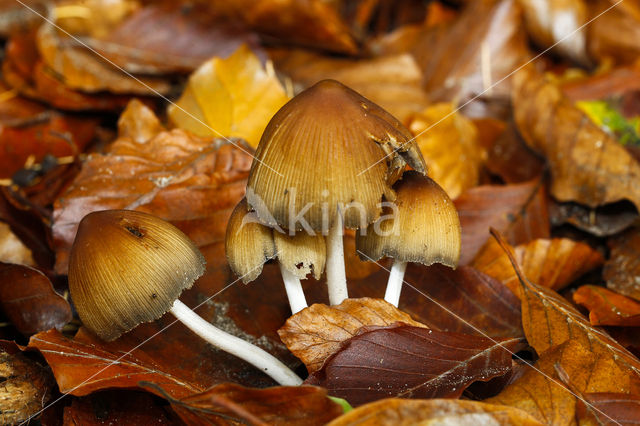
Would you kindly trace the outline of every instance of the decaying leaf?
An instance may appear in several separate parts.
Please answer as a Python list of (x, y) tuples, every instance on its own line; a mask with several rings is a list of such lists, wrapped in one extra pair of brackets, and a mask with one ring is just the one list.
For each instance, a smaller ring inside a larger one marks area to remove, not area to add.
[(169, 412), (158, 402), (163, 402), (147, 393), (136, 391), (115, 390), (97, 392), (82, 398), (74, 398), (70, 405), (64, 408), (63, 417), (63, 424), (69, 426), (97, 426), (107, 424), (148, 425), (152, 424), (160, 426), (175, 424), (170, 419)]
[(369, 326), (385, 326), (400, 322), (417, 327), (427, 327), (422, 324), (411, 319), (409, 315), (399, 310), (389, 303), (381, 299), (361, 298), (359, 299), (347, 299), (339, 305), (329, 306), (322, 304), (314, 304), (290, 317), (278, 331), (279, 336), (291, 352), (304, 362), (310, 374), (319, 370), (326, 358), (338, 350), (343, 342), (355, 336), (362, 327)]
[(449, 425), (468, 426), (487, 425), (504, 426), (516, 424), (524, 426), (534, 426), (542, 424), (525, 412), (516, 408), (473, 401), (441, 399), (419, 400), (411, 400), (390, 398), (370, 403), (357, 408), (331, 422), (328, 426), (349, 426), (353, 425), (368, 426), (389, 426), (434, 425)]
[(613, 235), (623, 231), (634, 223), (638, 217), (638, 212), (635, 206), (629, 201), (623, 201), (615, 203), (608, 204), (594, 208), (590, 208), (580, 204), (572, 202), (559, 203), (555, 202), (551, 202), (549, 208), (550, 219), (552, 226), (559, 226), (566, 223), (591, 234), (600, 237), (604, 237)]
[(632, 299), (626, 297), (602, 287), (590, 285), (585, 285), (577, 289), (573, 294), (573, 299), (576, 303), (585, 307), (589, 310), (589, 319), (592, 325), (627, 326), (640, 326), (640, 303)]
[(426, 398), (448, 397), (453, 398), (459, 397), (467, 386), (476, 380), (486, 381), (511, 371), (511, 358), (513, 350), (522, 342), (519, 338), (497, 339), (431, 330), (426, 328), (398, 324), (393, 326), (364, 328), (354, 337), (344, 342), (340, 350), (327, 359), (321, 369), (310, 375), (305, 383), (319, 385), (328, 389), (331, 395), (343, 398), (355, 406), (387, 397)]
[(30, 266), (36, 266), (32, 256), (31, 250), (22, 243), (11, 230), (9, 226), (6, 223), (0, 222), (0, 262), (19, 264)]
[(460, 264), (464, 265), (469, 263), (489, 238), (489, 228), (493, 227), (506, 235), (510, 243), (515, 244), (525, 243), (536, 238), (549, 238), (549, 222), (547, 208), (547, 197), (541, 181), (536, 180), (518, 184), (499, 186), (481, 186), (469, 189), (453, 202), (458, 210), (462, 231), (462, 249)]
[(201, 393), (189, 396), (180, 400), (170, 399), (173, 408), (183, 421), (190, 425), (208, 425), (212, 424), (227, 425), (230, 421), (242, 423), (265, 425), (274, 424), (298, 425), (302, 426), (311, 425), (323, 425), (342, 414), (343, 410), (340, 406), (327, 397), (327, 390), (311, 386), (283, 387), (273, 387), (265, 389), (249, 388), (233, 384), (221, 384)]
[(634, 203), (636, 208), (640, 209), (640, 187), (636, 183), (640, 178), (640, 164), (614, 139), (592, 122), (589, 118), (566, 99), (555, 84), (546, 82), (533, 68), (528, 66), (519, 71), (514, 78), (513, 102), (515, 120), (521, 133), (528, 145), (545, 156), (551, 171), (551, 194), (560, 201), (574, 201), (593, 207), (626, 199)]
[(471, 121), (456, 111), (452, 103), (442, 103), (430, 106), (420, 114), (415, 115), (409, 125), (410, 130), (414, 136), (429, 168), (429, 176), (435, 180), (447, 193), (451, 199), (456, 199), (463, 191), (478, 185), (480, 169), (486, 157), (486, 153), (477, 140), (477, 129)]
[(71, 308), (66, 300), (55, 292), (49, 279), (40, 270), (23, 265), (0, 263), (0, 307), (11, 322), (22, 334), (28, 335), (54, 328), (60, 329), (72, 319)]
[(617, 392), (622, 393), (637, 392), (639, 383), (636, 376), (618, 365), (610, 353), (593, 353), (576, 340), (568, 340), (563, 344), (556, 346), (541, 354), (540, 359), (517, 380), (508, 386), (497, 396), (487, 399), (488, 403), (511, 406), (525, 411), (543, 423), (551, 425), (575, 425), (576, 394), (566, 388), (563, 382), (557, 375), (556, 366), (560, 366), (566, 373), (575, 387), (582, 392)]
[(243, 138), (255, 147), (271, 117), (288, 101), (288, 97), (269, 64), (264, 69), (259, 58), (244, 44), (233, 54), (226, 59), (214, 58), (200, 66), (190, 77), (187, 86), (180, 99), (168, 109), (169, 118), (174, 125), (200, 136), (229, 137)]
[[(528, 280), (537, 284), (558, 291), (591, 270), (602, 265), (604, 260), (600, 253), (585, 243), (577, 242), (567, 238), (554, 238), (552, 239), (537, 239), (525, 244), (519, 245), (513, 248), (515, 258)], [(490, 239), (473, 261), (473, 266), (479, 270), (507, 285), (515, 294), (519, 294), (520, 284), (517, 275), (504, 251), (495, 240)]]
[(609, 242), (611, 250), (610, 257), (605, 263), (603, 272), (603, 276), (607, 283), (608, 288), (629, 297), (640, 300), (640, 228), (635, 227), (617, 237), (614, 238)]
[(144, 143), (137, 143), (129, 137), (123, 137), (111, 143), (108, 153), (90, 155), (73, 183), (54, 205), (53, 235), (57, 249), (56, 270), (62, 273), (66, 273), (68, 253), (75, 235), (78, 222), (91, 211), (107, 209), (135, 209), (152, 213), (175, 224), (193, 240), (207, 256), (207, 247), (224, 241), (226, 222), (233, 208), (244, 194), (245, 180), (248, 174), (251, 159), (246, 148), (241, 148), (238, 141), (235, 146), (224, 140), (199, 139), (178, 129), (166, 132), (161, 132)]
[(640, 32), (640, 7), (637, 2), (631, 1), (618, 2), (611, 0), (597, 0), (590, 3), (592, 16), (599, 16), (588, 28), (588, 50), (590, 55), (602, 61), (613, 59), (617, 63), (627, 64), (636, 61), (640, 52), (639, 48)]
[(583, 400), (578, 400), (576, 410), (576, 416), (580, 425), (617, 425), (630, 426), (640, 422), (640, 396), (636, 395), (617, 393), (611, 393), (602, 392), (582, 394)]

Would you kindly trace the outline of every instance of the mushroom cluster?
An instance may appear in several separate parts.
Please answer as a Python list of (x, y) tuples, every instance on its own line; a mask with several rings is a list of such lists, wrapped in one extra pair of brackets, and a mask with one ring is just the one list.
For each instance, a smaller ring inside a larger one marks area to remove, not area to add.
[[(358, 249), (361, 257), (371, 261), (387, 255), (396, 259), (385, 298), (397, 306), (406, 262), (457, 264), (460, 252), (460, 226), (456, 210), (444, 191), (426, 175), (425, 161), (411, 134), (397, 119), (380, 107), (337, 81), (325, 79), (297, 95), (277, 112), (267, 126), (257, 148), (247, 184), (246, 198), (237, 205), (227, 228), (226, 253), (232, 270), (247, 283), (258, 277), (265, 262), (277, 257), (292, 312), (296, 313), (307, 306), (300, 280), (312, 274), (317, 280), (325, 269), (330, 303), (335, 306), (348, 297), (344, 260), (343, 237), (344, 228), (358, 229)], [(408, 164), (413, 170), (405, 173)]]

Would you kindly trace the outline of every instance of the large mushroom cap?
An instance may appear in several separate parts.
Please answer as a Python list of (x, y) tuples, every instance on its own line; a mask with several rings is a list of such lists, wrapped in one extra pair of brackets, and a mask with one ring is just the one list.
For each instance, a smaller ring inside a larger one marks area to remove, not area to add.
[(461, 229), (458, 215), (454, 205), (444, 190), (430, 178), (409, 170), (394, 186), (397, 196), (394, 204), (398, 207), (392, 219), (385, 219), (386, 214), (393, 215), (392, 210), (385, 207), (385, 215), (376, 223), (369, 226), (365, 236), (357, 231), (356, 246), (362, 260), (377, 260), (385, 256), (404, 262), (415, 262), (427, 265), (439, 263), (452, 267), (456, 266), (459, 260), (461, 245)]
[(304, 216), (313, 230), (326, 232), (326, 228), (332, 225), (337, 207), (356, 203), (363, 209), (349, 208), (344, 213), (344, 225), (349, 228), (363, 227), (361, 215), (364, 211), (365, 225), (374, 221), (380, 213), (379, 203), (383, 195), (390, 199), (394, 197), (390, 187), (402, 173), (407, 163), (420, 172), (425, 173), (426, 167), (421, 154), (410, 133), (397, 119), (377, 105), (337, 81), (324, 80), (299, 94), (280, 109), (268, 124), (259, 143), (248, 181), (247, 201), (263, 221), (270, 226), (278, 225), (284, 228), (304, 229), (299, 223), (289, 223), (297, 213), (309, 206)]
[(233, 272), (240, 277), (245, 284), (254, 280), (261, 274), (264, 263), (275, 257), (276, 253), (272, 230), (259, 222), (254, 212), (248, 212), (247, 200), (243, 198), (236, 206), (228, 222), (225, 239), (225, 249), (228, 262)]
[(191, 287), (193, 282), (205, 272), (205, 260), (195, 245), (178, 228), (150, 214), (126, 210), (105, 210), (91, 213), (84, 217), (80, 223), (71, 251), (69, 269), (69, 286), (72, 297), (83, 324), (104, 340), (113, 340), (141, 323), (156, 320), (168, 311), (184, 289)]

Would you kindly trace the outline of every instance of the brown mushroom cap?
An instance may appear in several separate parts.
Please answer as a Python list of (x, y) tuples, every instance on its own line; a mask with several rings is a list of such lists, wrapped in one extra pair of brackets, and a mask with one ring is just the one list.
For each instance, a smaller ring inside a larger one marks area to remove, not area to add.
[(241, 278), (245, 284), (256, 279), (261, 273), (265, 262), (275, 257), (276, 251), (271, 229), (259, 223), (256, 214), (248, 211), (247, 200), (243, 198), (236, 206), (228, 222), (225, 239), (225, 249), (228, 262), (234, 273)]
[[(383, 195), (392, 200), (394, 195), (390, 187), (402, 173), (407, 163), (424, 174), (426, 170), (424, 160), (411, 134), (397, 119), (377, 105), (337, 81), (324, 80), (299, 94), (280, 109), (268, 124), (261, 138), (249, 176), (247, 199), (249, 204), (269, 226), (289, 227), (290, 204), (295, 199), (296, 214), (306, 205), (312, 205), (304, 216), (314, 231), (323, 231), (323, 202), (328, 207), (330, 216), (328, 225), (332, 225), (336, 208), (353, 202), (360, 203), (365, 208), (367, 224), (379, 217), (380, 209), (378, 205)], [(344, 214), (344, 225), (349, 228), (361, 227), (360, 214), (356, 209), (348, 209)], [(295, 231), (303, 229), (297, 224)]]
[(324, 270), (326, 259), (326, 251), (325, 238), (320, 234), (310, 235), (303, 231), (299, 232), (292, 236), (278, 232), (274, 230), (273, 234), (278, 260), (282, 265), (286, 269), (299, 279), (305, 279), (310, 272), (315, 279), (319, 279)]
[[(397, 212), (393, 219), (384, 220), (383, 216), (377, 224), (381, 233), (376, 232), (374, 223), (368, 227), (366, 236), (357, 231), (356, 246), (363, 260), (377, 260), (386, 256), (405, 262), (417, 262), (426, 265), (441, 263), (454, 268), (459, 261), (461, 245), (461, 229), (458, 215), (454, 205), (444, 190), (430, 178), (409, 170), (403, 175), (402, 179), (395, 184)], [(392, 209), (385, 207), (384, 215), (390, 214)], [(394, 225), (396, 229), (392, 232)]]
[(71, 295), (83, 324), (104, 340), (111, 341), (140, 324), (158, 319), (170, 309), (183, 290), (189, 288), (205, 270), (205, 260), (197, 248), (184, 233), (174, 226), (153, 215), (129, 210), (107, 210), (90, 213), (81, 220), (71, 251), (69, 267), (69, 286)]

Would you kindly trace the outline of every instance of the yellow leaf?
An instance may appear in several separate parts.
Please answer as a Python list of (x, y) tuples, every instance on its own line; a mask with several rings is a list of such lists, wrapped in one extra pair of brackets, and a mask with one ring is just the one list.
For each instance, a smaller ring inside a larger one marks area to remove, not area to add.
[(176, 126), (200, 136), (219, 136), (244, 138), (251, 146), (257, 146), (262, 133), (271, 118), (289, 99), (271, 67), (263, 68), (259, 60), (245, 44), (226, 59), (214, 58), (201, 65), (190, 77), (187, 87), (175, 105), (170, 106), (168, 112), (171, 122)]

